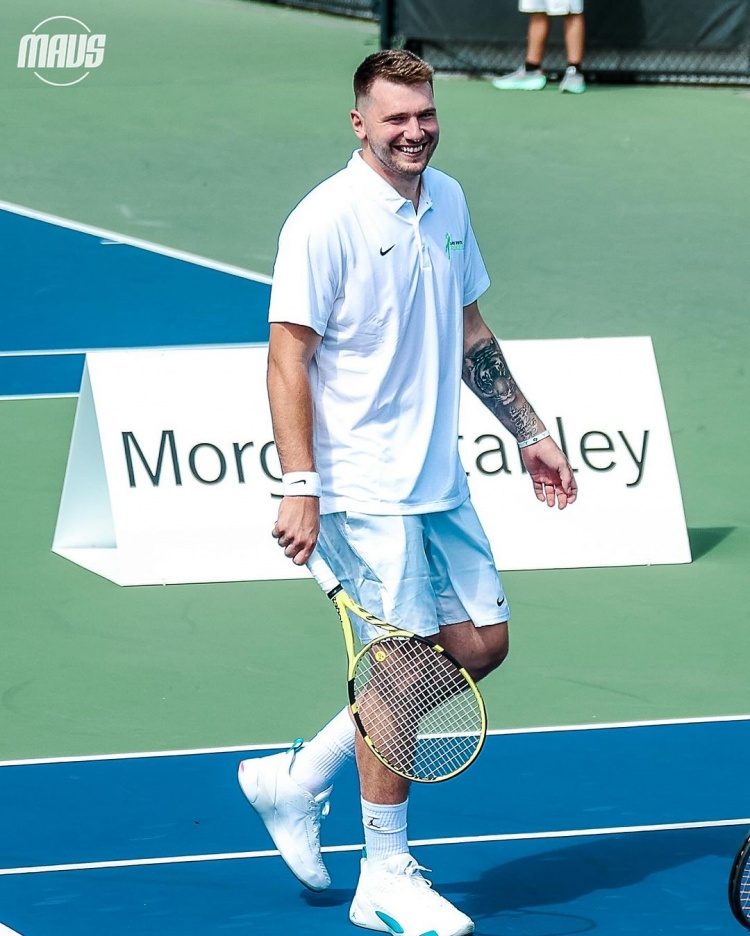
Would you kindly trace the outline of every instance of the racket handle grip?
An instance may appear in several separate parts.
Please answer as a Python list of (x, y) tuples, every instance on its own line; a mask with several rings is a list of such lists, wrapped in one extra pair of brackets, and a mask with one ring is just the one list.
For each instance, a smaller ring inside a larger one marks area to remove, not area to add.
[(324, 592), (331, 598), (331, 593), (337, 591), (341, 587), (338, 580), (328, 565), (316, 549), (310, 557), (307, 563), (307, 567), (310, 572)]

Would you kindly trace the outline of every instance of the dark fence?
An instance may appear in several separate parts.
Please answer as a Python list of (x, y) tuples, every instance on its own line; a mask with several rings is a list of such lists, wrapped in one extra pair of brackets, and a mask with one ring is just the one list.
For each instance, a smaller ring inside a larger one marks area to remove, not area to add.
[[(592, 80), (614, 80), (750, 84), (750, 0), (585, 0), (586, 38), (585, 71)], [(283, 5), (380, 21), (381, 47), (406, 47), (422, 55), (439, 70), (478, 74), (497, 74), (514, 69), (524, 61), (527, 17), (517, 11), (517, 0), (266, 0)], [(560, 17), (554, 17), (545, 69), (552, 74), (565, 68)]]
[[(605, 80), (668, 81), (726, 83), (750, 83), (750, 0), (586, 0), (585, 11), (587, 37), (585, 63), (587, 75)], [(512, 70), (524, 61), (527, 16), (518, 12), (515, 0), (390, 0), (388, 36), (383, 35), (384, 45), (410, 47), (442, 70), (492, 74)], [(560, 17), (554, 19), (545, 66), (548, 71), (562, 70), (565, 64)]]

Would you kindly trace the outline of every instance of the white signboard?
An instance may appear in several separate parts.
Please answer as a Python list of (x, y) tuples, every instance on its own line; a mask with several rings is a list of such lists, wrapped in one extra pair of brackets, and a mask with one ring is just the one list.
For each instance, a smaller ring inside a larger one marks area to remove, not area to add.
[(634, 338), (519, 341), (501, 342), (513, 375), (569, 458), (579, 487), (578, 501), (561, 512), (536, 501), (529, 477), (523, 471), (518, 447), (482, 404), (469, 391), (464, 394), (461, 419), (461, 455), (469, 476), (472, 498), (491, 541), (499, 569), (521, 569), (640, 565), (691, 562), (691, 557), (679, 482), (657, 368), (650, 338)]
[[(53, 548), (55, 552), (121, 585), (297, 578), (308, 574), (285, 558), (270, 534), (276, 517), (281, 489), (279, 464), (273, 443), (265, 383), (266, 348), (182, 349), (93, 352), (87, 356)], [(542, 505), (535, 498), (514, 441), (468, 390), (462, 402), (460, 447), (473, 497), (501, 570), (690, 562), (690, 555), (680, 490), (653, 350), (649, 338), (505, 341), (502, 347), (517, 380), (570, 458), (580, 487), (579, 502), (562, 512)]]

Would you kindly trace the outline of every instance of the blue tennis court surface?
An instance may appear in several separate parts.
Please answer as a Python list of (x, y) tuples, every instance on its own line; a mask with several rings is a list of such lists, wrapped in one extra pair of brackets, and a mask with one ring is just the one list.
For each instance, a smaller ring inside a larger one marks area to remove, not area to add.
[[(410, 809), (410, 834), (416, 858), (429, 869), (439, 890), (474, 918), (480, 935), (520, 934), (731, 933), (738, 931), (726, 902), (726, 882), (732, 858), (750, 820), (744, 779), (750, 768), (750, 718), (733, 720), (493, 734), (475, 766), (448, 784), (413, 787)], [(22, 936), (97, 936), (290, 932), (333, 934), (352, 932), (346, 912), (356, 880), (361, 833), (355, 772), (344, 772), (333, 793), (331, 814), (323, 825), (323, 842), (334, 885), (322, 895), (304, 891), (283, 865), (235, 782), (238, 761), (266, 751), (230, 751), (8, 764), (0, 768), (0, 798), (6, 806), (0, 844), (0, 921)]]
[(95, 229), (71, 226), (70, 222), (0, 205), (0, 243), (3, 247), (0, 286), (3, 297), (3, 327), (0, 333), (0, 397), (69, 394), (79, 391), (85, 349), (241, 344), (267, 341), (267, 314), (270, 286), (266, 277)]

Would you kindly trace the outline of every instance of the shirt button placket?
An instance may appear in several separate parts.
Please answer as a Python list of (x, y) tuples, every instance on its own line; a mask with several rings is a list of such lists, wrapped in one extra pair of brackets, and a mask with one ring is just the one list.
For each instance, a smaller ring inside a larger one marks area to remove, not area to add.
[(420, 268), (426, 270), (431, 268), (430, 256), (428, 246), (422, 239), (418, 218), (415, 222), (415, 233), (420, 259)]

